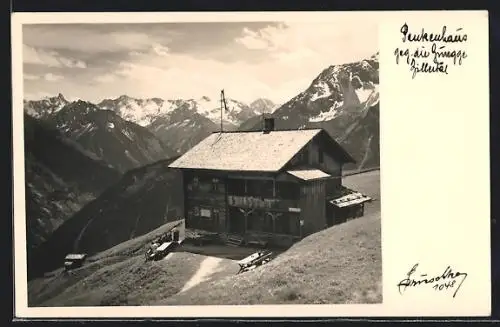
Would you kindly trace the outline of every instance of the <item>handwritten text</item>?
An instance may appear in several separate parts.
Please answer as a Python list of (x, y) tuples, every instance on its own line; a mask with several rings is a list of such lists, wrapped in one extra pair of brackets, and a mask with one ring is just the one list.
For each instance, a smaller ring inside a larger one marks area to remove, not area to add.
[(406, 23), (399, 29), (402, 36), (403, 47), (397, 47), (394, 51), (396, 64), (406, 63), (412, 73), (412, 78), (416, 77), (418, 73), (434, 73), (448, 75), (449, 71), (448, 69), (450, 65), (457, 66), (461, 66), (467, 56), (466, 51), (458, 47), (461, 44), (467, 42), (467, 34), (463, 32), (463, 28), (457, 28), (454, 33), (448, 32), (447, 26), (443, 26), (440, 33), (428, 33), (423, 28), (417, 33), (410, 32), (408, 25)]
[[(401, 280), (397, 285), (401, 296), (408, 288), (429, 285), (436, 291), (441, 291), (450, 289), (454, 289), (453, 298), (456, 296), (467, 276), (467, 273), (461, 272), (454, 272), (450, 266), (447, 266), (442, 273), (430, 277), (426, 274), (417, 274), (416, 271), (418, 266), (417, 262), (410, 270), (407, 274), (405, 279)], [(419, 277), (415, 276), (419, 275)]]

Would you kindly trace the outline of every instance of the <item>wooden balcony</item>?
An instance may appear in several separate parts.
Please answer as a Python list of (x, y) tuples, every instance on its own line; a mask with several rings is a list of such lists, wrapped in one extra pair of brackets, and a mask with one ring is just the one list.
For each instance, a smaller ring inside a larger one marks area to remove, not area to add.
[(289, 200), (274, 198), (265, 198), (249, 196), (244, 196), (228, 195), (228, 205), (231, 206), (243, 208), (247, 208), (264, 209), (282, 211), (292, 211), (297, 212), (299, 205), (299, 200)]

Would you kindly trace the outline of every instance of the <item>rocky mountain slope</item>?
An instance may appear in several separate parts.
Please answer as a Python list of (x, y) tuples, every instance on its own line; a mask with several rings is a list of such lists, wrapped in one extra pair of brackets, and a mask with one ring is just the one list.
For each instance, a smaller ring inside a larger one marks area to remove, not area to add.
[(97, 106), (89, 102), (79, 100), (66, 105), (55, 113), (48, 117), (46, 121), (53, 125), (65, 135), (78, 143), (85, 149), (122, 172), (159, 160), (173, 156), (177, 153), (169, 148), (147, 129), (132, 122), (125, 120), (111, 110), (102, 110)]
[(97, 198), (90, 202), (59, 227), (48, 240), (37, 248), (28, 264), (30, 278), (39, 274), (59, 267), (65, 255), (72, 251), (83, 252), (90, 255), (109, 248), (115, 245), (146, 233), (169, 221), (175, 220), (183, 216), (183, 193), (178, 191), (182, 186), (182, 177), (179, 171), (170, 169), (168, 165), (173, 158), (131, 170), (124, 174), (121, 180), (109, 187)]
[[(369, 58), (358, 62), (330, 66), (320, 73), (312, 82), (308, 88), (278, 108), (273, 114), (276, 129), (319, 127), (326, 129), (356, 159), (357, 164), (345, 168), (364, 168), (375, 167), (379, 165), (379, 96), (378, 88), (379, 82), (379, 62), (378, 53)], [(252, 118), (240, 126), (240, 130), (259, 130), (262, 125), (261, 120), (257, 118)]]
[(66, 105), (71, 102), (67, 100), (60, 92), (57, 96), (51, 97), (47, 97), (40, 100), (24, 100), (24, 111), (30, 116), (35, 118), (44, 119), (56, 113)]
[[(147, 128), (167, 145), (181, 154), (185, 152), (202, 140), (215, 131), (219, 131), (221, 127), (209, 119), (199, 113), (195, 110), (186, 105), (180, 107), (176, 110), (155, 119)], [(223, 124), (224, 130), (231, 130), (235, 129), (234, 125)]]
[(48, 238), (54, 230), (87, 203), (99, 195), (103, 189), (119, 180), (120, 176), (119, 172), (110, 167), (102, 161), (86, 151), (73, 141), (62, 136), (60, 132), (25, 114), (24, 125), (25, 151), (26, 212), (28, 255), (38, 246)]

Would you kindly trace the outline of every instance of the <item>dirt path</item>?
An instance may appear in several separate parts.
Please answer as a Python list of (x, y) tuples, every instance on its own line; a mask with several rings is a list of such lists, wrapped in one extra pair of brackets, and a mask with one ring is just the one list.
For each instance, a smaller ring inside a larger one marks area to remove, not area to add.
[(167, 260), (173, 256), (175, 254), (172, 252), (168, 253), (162, 260)]
[(183, 292), (187, 290), (208, 279), (208, 277), (216, 271), (217, 267), (222, 259), (214, 257), (208, 257), (203, 261), (202, 261), (200, 266), (196, 273), (186, 283), (183, 288), (180, 292)]

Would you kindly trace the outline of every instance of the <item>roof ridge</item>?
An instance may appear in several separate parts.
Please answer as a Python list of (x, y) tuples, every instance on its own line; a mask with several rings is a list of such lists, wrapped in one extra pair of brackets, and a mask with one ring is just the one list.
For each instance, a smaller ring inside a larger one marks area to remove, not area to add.
[[(298, 132), (302, 131), (319, 130), (324, 130), (323, 128), (319, 127), (308, 127), (310, 128), (295, 129), (297, 128), (283, 129), (278, 129), (270, 131), (270, 133), (277, 132)], [(212, 134), (221, 133), (225, 134), (234, 133), (254, 133), (258, 132), (260, 133), (264, 132), (261, 130), (248, 130), (242, 131), (236, 130), (234, 131), (213, 131)]]

